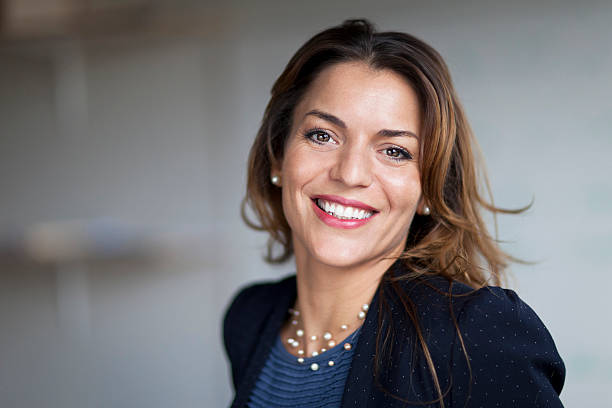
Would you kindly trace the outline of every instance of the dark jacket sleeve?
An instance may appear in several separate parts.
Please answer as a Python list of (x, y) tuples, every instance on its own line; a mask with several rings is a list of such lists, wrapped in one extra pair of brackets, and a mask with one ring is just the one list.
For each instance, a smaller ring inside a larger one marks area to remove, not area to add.
[(295, 277), (289, 277), (276, 282), (267, 282), (252, 284), (239, 290), (231, 302), (223, 318), (223, 337), (225, 349), (231, 365), (232, 377), (235, 391), (240, 385), (263, 334), (267, 322), (273, 313), (280, 298), (290, 293), (288, 289), (295, 286)]
[(565, 378), (565, 367), (549, 332), (533, 310), (511, 290), (494, 287), (487, 287), (475, 292), (472, 299), (465, 302), (458, 318), (458, 322), (468, 359), (461, 348), (461, 342), (457, 340), (453, 354), (453, 373), (463, 379), (471, 379), (471, 381), (456, 383), (452, 392), (452, 407), (563, 407), (559, 397)]
[(261, 309), (262, 303), (257, 300), (265, 290), (265, 285), (258, 284), (242, 288), (234, 297), (225, 313), (223, 321), (223, 337), (225, 350), (230, 362), (231, 366), (234, 389), (236, 389), (248, 363), (247, 357), (251, 348), (255, 343), (252, 333), (257, 332), (258, 319), (256, 319), (257, 314)]

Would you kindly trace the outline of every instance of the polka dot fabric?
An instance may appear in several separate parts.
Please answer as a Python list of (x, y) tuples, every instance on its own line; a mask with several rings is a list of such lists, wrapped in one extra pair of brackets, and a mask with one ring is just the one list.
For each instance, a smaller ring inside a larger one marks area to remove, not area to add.
[[(419, 319), (419, 325), (429, 349), (446, 407), (562, 407), (559, 397), (565, 379), (565, 368), (549, 332), (533, 310), (512, 291), (496, 287), (488, 287), (475, 291), (463, 284), (450, 283), (439, 276), (401, 282), (400, 289), (407, 294)], [(440, 407), (439, 403), (431, 402), (438, 397), (429, 367), (418, 342), (414, 325), (405, 313), (399, 297), (390, 284), (383, 284), (384, 299), (379, 299), (378, 291), (372, 300), (356, 346), (339, 407)], [(224, 341), (231, 364), (236, 395), (231, 407), (246, 407), (249, 396), (279, 333), (288, 308), (292, 305), (296, 295), (295, 280), (293, 276), (278, 282), (254, 285), (241, 291), (231, 304), (224, 318)], [(390, 343), (383, 354), (377, 382), (374, 377), (374, 360), (380, 305), (382, 330), (390, 333)], [(395, 263), (393, 273), (402, 273), (401, 264)], [(460, 330), (461, 338), (457, 333), (453, 315)]]
[(481, 407), (510, 406), (517, 407), (539, 406), (546, 407), (561, 406), (558, 396), (564, 383), (564, 365), (556, 350), (552, 337), (534, 311), (512, 291), (499, 288), (487, 288), (481, 290), (477, 297), (465, 306), (459, 319), (459, 324), (470, 361), (470, 368), (465, 359), (460, 356), (461, 351), (456, 343), (454, 350), (453, 371), (466, 379), (471, 367), (472, 379), (471, 396), (467, 393), (469, 384), (462, 388), (456, 387), (453, 407), (459, 402), (470, 401), (470, 406)]

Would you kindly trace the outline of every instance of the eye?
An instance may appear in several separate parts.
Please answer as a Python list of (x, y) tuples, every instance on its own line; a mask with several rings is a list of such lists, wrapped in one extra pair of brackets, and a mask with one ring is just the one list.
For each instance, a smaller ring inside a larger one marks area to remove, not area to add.
[(327, 131), (320, 129), (314, 129), (309, 131), (305, 132), (304, 136), (308, 139), (315, 143), (319, 144), (336, 143), (331, 136)]
[(412, 160), (413, 156), (406, 150), (402, 148), (396, 146), (392, 146), (384, 149), (383, 151), (386, 156), (391, 159), (395, 161), (400, 162), (406, 160)]

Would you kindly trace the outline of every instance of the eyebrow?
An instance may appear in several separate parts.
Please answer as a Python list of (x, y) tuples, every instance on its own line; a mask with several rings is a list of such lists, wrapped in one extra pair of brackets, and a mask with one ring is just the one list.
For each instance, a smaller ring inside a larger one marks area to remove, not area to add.
[[(313, 109), (305, 114), (304, 117), (311, 115), (319, 118), (329, 122), (343, 129), (347, 129), (346, 123), (339, 118), (329, 113), (324, 112), (316, 109)], [(416, 138), (418, 140), (418, 136), (413, 132), (406, 130), (399, 130), (383, 129), (376, 133), (378, 136), (385, 137), (394, 137), (407, 136)]]

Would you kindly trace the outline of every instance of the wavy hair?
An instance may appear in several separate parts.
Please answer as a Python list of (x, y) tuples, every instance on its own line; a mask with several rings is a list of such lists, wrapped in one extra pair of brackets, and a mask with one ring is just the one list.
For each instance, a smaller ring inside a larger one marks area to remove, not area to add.
[[(439, 397), (434, 402), (444, 403), (434, 364), (419, 328), (416, 310), (397, 282), (425, 275), (440, 275), (451, 281), (458, 281), (477, 289), (488, 284), (501, 285), (505, 280), (505, 270), (510, 262), (519, 260), (501, 250), (496, 239), (488, 232), (482, 214), (483, 209), (495, 215), (499, 213), (520, 213), (531, 206), (518, 209), (503, 209), (494, 205), (480, 152), (454, 88), (448, 68), (439, 53), (426, 43), (408, 34), (399, 32), (377, 32), (369, 20), (350, 20), (316, 34), (296, 52), (272, 87), (271, 96), (249, 156), (247, 190), (241, 209), (243, 218), (250, 227), (270, 233), (265, 260), (276, 264), (287, 260), (294, 254), (291, 231), (283, 213), (280, 189), (270, 182), (270, 173), (280, 163), (291, 127), (294, 109), (312, 82), (323, 69), (340, 62), (362, 62), (376, 70), (392, 70), (410, 83), (417, 95), (421, 114), (420, 174), (423, 195), (431, 209), (430, 217), (415, 214), (401, 258), (407, 274), (396, 276), (386, 273), (383, 278), (402, 301), (406, 314), (413, 322)], [(252, 222), (247, 213), (247, 207), (251, 208), (258, 220)], [(377, 352), (376, 367), (380, 365), (380, 356)], [(487, 200), (480, 191), (484, 188), (487, 193)], [(381, 296), (381, 311), (386, 309)], [(463, 342), (455, 320), (459, 340)], [(382, 333), (378, 330), (377, 346)], [(274, 253), (277, 246), (281, 249), (279, 254)]]

